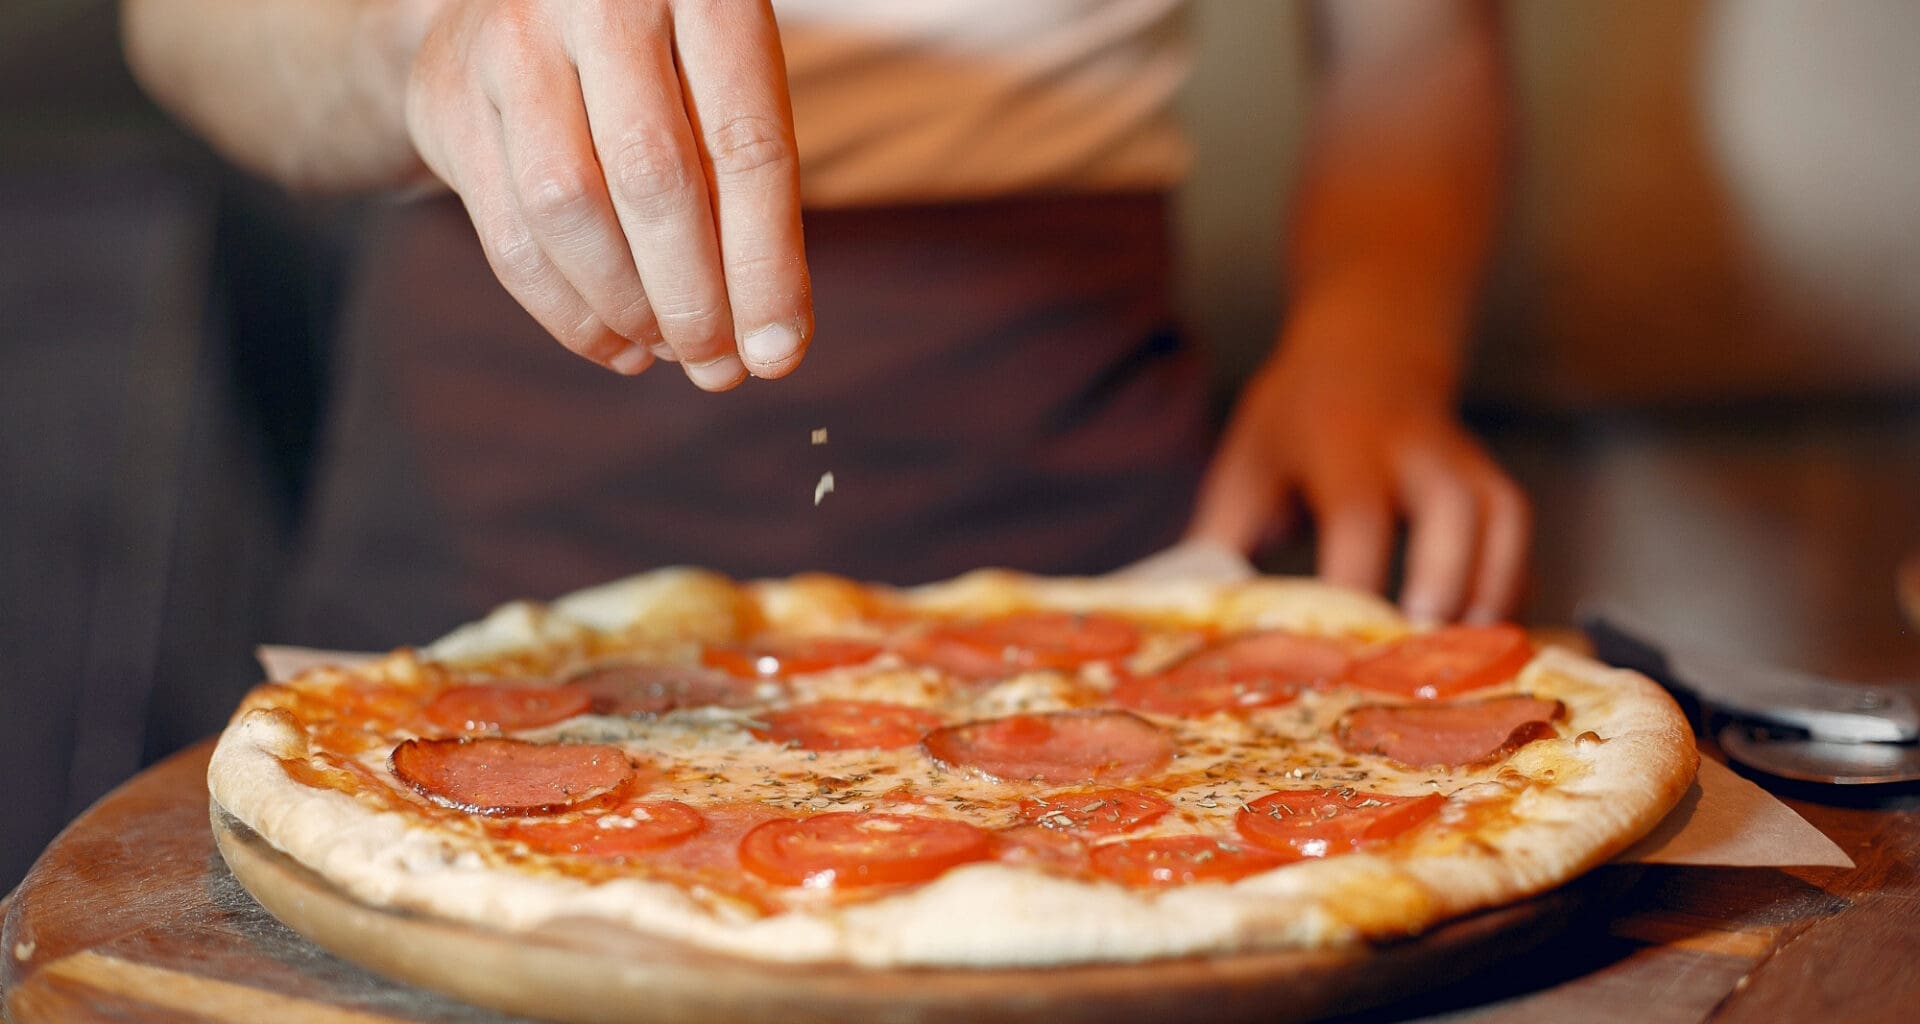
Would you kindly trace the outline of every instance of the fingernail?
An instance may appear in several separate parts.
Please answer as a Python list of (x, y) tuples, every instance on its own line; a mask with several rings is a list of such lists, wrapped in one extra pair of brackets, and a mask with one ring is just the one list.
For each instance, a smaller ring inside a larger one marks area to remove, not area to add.
[(1403, 613), (1413, 626), (1420, 628), (1431, 628), (1442, 624), (1442, 619), (1435, 607), (1428, 603), (1422, 602), (1412, 602), (1403, 606)]
[(668, 362), (678, 362), (678, 356), (666, 342), (651, 342), (648, 346), (649, 350), (657, 359)]
[(788, 324), (774, 324), (759, 329), (748, 335), (741, 341), (741, 352), (747, 360), (761, 367), (774, 367), (791, 359), (800, 349), (801, 337), (794, 327)]
[(1501, 616), (1491, 608), (1476, 607), (1467, 611), (1462, 620), (1465, 624), (1474, 625), (1491, 625), (1501, 622)]
[(630, 345), (609, 360), (610, 367), (619, 373), (626, 375), (635, 375), (647, 369), (655, 360), (653, 353), (637, 345)]
[(746, 369), (737, 356), (729, 354), (703, 364), (684, 364), (687, 375), (697, 386), (708, 391), (721, 391), (732, 387), (746, 376)]

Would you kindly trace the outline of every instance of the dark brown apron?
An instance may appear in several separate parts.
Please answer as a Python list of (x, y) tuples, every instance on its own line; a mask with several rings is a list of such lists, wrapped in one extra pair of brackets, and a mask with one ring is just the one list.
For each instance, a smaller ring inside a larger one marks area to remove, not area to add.
[[(986, 565), (1053, 573), (1102, 572), (1172, 542), (1183, 525), (1207, 449), (1203, 373), (1171, 328), (1167, 201), (1153, 194), (809, 213), (805, 227), (816, 295), (817, 335), (803, 368), (781, 382), (752, 381), (724, 396), (699, 393), (674, 366), (662, 364), (635, 379), (620, 378), (564, 352), (493, 281), (460, 207), (443, 200), (389, 210), (370, 234), (343, 340), (343, 378), (289, 635), (303, 642), (377, 647), (422, 639), (512, 597), (546, 597), (654, 566), (691, 563), (746, 577), (823, 570), (900, 584), (935, 579)], [(815, 507), (815, 483), (830, 470), (837, 488)], [(829, 431), (826, 446), (809, 443), (815, 428)]]

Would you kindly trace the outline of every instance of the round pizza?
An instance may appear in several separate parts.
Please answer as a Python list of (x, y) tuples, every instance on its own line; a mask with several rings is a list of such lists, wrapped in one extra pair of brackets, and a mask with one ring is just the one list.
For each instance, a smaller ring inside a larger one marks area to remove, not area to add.
[(675, 568), (612, 583), (544, 605), (518, 602), (427, 647), (259, 686), (244, 701), (214, 752), (208, 780), (215, 802), (293, 859), (360, 901), (515, 931), (585, 916), (686, 946), (757, 960), (891, 966), (1043, 965), (1335, 946), (1409, 936), (1455, 915), (1535, 895), (1604, 862), (1652, 828), (1681, 797), (1698, 765), (1690, 728), (1667, 694), (1644, 678), (1534, 643), (1511, 624), (1414, 630), (1380, 599), (1310, 581), (1266, 578), (1227, 584), (1040, 578), (993, 571), (903, 590), (820, 576), (747, 582)]

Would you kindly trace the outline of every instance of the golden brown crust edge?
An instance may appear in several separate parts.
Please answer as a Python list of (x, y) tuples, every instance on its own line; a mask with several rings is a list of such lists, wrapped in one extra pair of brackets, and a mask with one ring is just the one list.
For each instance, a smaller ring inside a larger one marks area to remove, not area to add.
[[(583, 913), (712, 950), (766, 960), (841, 960), (873, 966), (1008, 966), (1327, 946), (1416, 932), (1457, 914), (1529, 896), (1603, 862), (1650, 830), (1685, 792), (1697, 763), (1690, 730), (1670, 699), (1651, 682), (1559, 651), (1547, 651), (1526, 670), (1527, 686), (1567, 702), (1575, 724), (1610, 736), (1600, 745), (1569, 737), (1524, 747), (1511, 761), (1524, 818), (1499, 832), (1469, 840), (1456, 835), (1401, 848), (1391, 856), (1365, 853), (1292, 865), (1228, 886), (1193, 886), (1156, 894), (1030, 875), (995, 864), (970, 866), (902, 897), (825, 913), (752, 921), (718, 921), (668, 885), (635, 880), (601, 885), (496, 871), (412, 820), (295, 782), (278, 762), (305, 754), (305, 737), (256, 690), (223, 735), (209, 770), (209, 786), (220, 804), (295, 859), (367, 902), (417, 909), (513, 931)], [(427, 647), (424, 658), (458, 664), (545, 643), (578, 641), (583, 632), (645, 630), (723, 640), (761, 619), (794, 629), (825, 628), (885, 604), (954, 615), (1034, 606), (1212, 616), (1231, 628), (1289, 628), (1385, 637), (1406, 626), (1384, 601), (1308, 581), (1258, 580), (1222, 585), (1043, 579), (990, 571), (912, 590), (869, 588), (824, 576), (735, 584), (715, 574), (677, 569), (644, 574), (542, 605), (514, 604)]]

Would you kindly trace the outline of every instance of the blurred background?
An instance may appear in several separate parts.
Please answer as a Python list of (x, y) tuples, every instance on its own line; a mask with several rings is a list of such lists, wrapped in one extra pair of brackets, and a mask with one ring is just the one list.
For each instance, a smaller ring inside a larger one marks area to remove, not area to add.
[[(1920, 646), (1896, 604), (1895, 565), (1920, 550), (1920, 63), (1920, 5), (1902, 1), (1619, 0), (1507, 6), (1520, 124), (1518, 183), (1488, 295), (1467, 404), (1470, 417), (1537, 502), (1538, 533), (1529, 620), (1563, 625), (1582, 598), (1614, 599), (1706, 645), (1863, 678), (1920, 678)], [(140, 766), (213, 732), (256, 675), (252, 646), (285, 639), (275, 596), (296, 560), (315, 452), (324, 444), (335, 314), (352, 280), (367, 201), (300, 201), (238, 175), (167, 123), (135, 89), (118, 55), (114, 6), (105, 0), (13, 0), (0, 8), (0, 457), (0, 780), (0, 892), (10, 888), (61, 825)], [(1197, 74), (1184, 104), (1199, 156), (1181, 203), (1188, 324), (1211, 350), (1222, 404), (1270, 343), (1277, 302), (1271, 253), (1308, 93), (1301, 5), (1202, 0), (1194, 6)], [(1311, 565), (1298, 550), (1280, 568)]]

